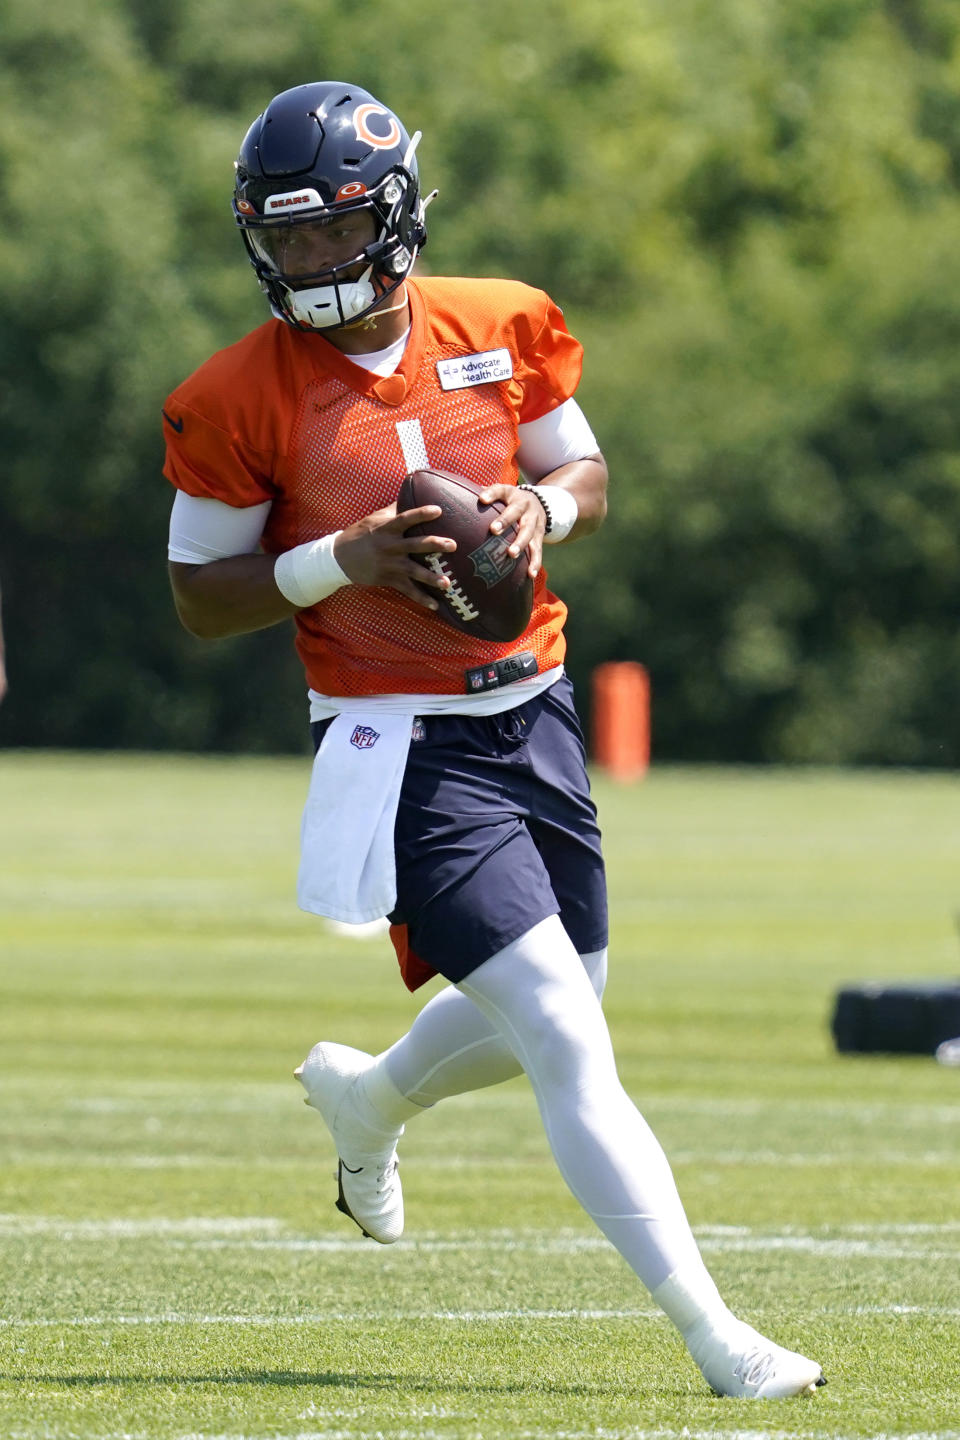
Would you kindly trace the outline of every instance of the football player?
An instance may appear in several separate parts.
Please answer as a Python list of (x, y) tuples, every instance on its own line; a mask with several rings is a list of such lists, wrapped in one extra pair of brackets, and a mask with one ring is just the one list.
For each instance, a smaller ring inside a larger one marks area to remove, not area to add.
[[(166, 475), (176, 488), (169, 543), (171, 585), (182, 622), (196, 636), (232, 636), (295, 618), (297, 648), (306, 673), (316, 757), (305, 809), (298, 897), (303, 907), (346, 924), (388, 918), (405, 982), (413, 989), (437, 972), (451, 983), (430, 998), (408, 1033), (377, 1057), (331, 1042), (316, 1043), (296, 1073), (330, 1130), (339, 1158), (339, 1208), (379, 1243), (393, 1243), (404, 1229), (396, 1146), (406, 1123), (446, 1097), (527, 1073), (558, 1165), (571, 1190), (679, 1329), (709, 1386), (724, 1395), (775, 1399), (812, 1390), (823, 1381), (819, 1364), (771, 1342), (730, 1312), (703, 1264), (662, 1149), (620, 1084), (601, 1004), (608, 955), (604, 868), (579, 727), (563, 666), (565, 606), (547, 589), (542, 547), (591, 535), (606, 515), (606, 463), (575, 397), (582, 352), (548, 295), (512, 280), (426, 277), (413, 269), (427, 236), (416, 144), (391, 108), (355, 85), (323, 81), (278, 94), (247, 131), (236, 164), (233, 215), (273, 318), (201, 366), (165, 400)], [(528, 629), (509, 645), (475, 640), (436, 613), (449, 579), (420, 558), (456, 549), (453, 540), (405, 533), (442, 513), (429, 505), (397, 514), (395, 500), (405, 473), (429, 466), (469, 476), (506, 507), (489, 522), (527, 562), (535, 593)]]

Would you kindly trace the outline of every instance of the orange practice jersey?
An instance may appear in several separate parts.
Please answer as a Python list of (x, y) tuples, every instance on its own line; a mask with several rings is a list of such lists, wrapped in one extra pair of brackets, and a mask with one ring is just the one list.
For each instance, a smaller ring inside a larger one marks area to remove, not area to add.
[[(561, 313), (545, 294), (514, 281), (429, 278), (408, 282), (413, 327), (397, 373), (381, 378), (353, 363), (319, 334), (304, 334), (274, 319), (214, 356), (174, 391), (165, 404), (167, 455), (164, 472), (174, 485), (192, 496), (214, 498), (240, 508), (272, 501), (262, 546), (275, 554), (347, 526), (394, 501), (406, 469), (401, 439), (404, 421), (419, 427), (430, 467), (461, 473), (482, 484), (517, 484), (518, 425), (545, 415), (572, 395), (580, 378), (582, 349), (566, 329)], [(543, 569), (536, 580), (533, 612), (526, 633), (507, 645), (472, 640), (391, 588), (348, 585), (296, 616), (297, 646), (311, 688), (339, 697), (385, 693), (464, 693), (464, 670), (523, 650), (535, 652), (541, 672), (563, 660), (565, 606), (547, 590)]]

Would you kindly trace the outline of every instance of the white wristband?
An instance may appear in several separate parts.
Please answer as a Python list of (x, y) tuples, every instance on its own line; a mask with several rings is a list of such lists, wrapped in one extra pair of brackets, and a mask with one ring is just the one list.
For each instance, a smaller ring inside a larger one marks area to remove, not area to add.
[(274, 577), (278, 590), (293, 604), (302, 609), (316, 604), (350, 581), (339, 565), (333, 553), (334, 542), (341, 532), (337, 531), (282, 553), (277, 558), (274, 568)]
[(523, 487), (535, 493), (543, 508), (546, 516), (546, 528), (544, 538), (546, 544), (558, 543), (569, 535), (578, 518), (579, 510), (575, 497), (569, 490), (556, 486), (527, 485)]

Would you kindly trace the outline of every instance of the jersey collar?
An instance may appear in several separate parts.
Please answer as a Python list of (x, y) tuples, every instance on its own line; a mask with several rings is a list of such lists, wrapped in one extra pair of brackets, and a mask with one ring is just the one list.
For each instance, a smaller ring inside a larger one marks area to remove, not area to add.
[(348, 356), (331, 344), (319, 333), (305, 337), (322, 367), (357, 393), (373, 398), (390, 407), (402, 406), (410, 392), (420, 368), (425, 346), (426, 324), (426, 311), (422, 295), (414, 283), (408, 280), (407, 285), (411, 315), (410, 335), (400, 364), (395, 374), (382, 378), (354, 363)]

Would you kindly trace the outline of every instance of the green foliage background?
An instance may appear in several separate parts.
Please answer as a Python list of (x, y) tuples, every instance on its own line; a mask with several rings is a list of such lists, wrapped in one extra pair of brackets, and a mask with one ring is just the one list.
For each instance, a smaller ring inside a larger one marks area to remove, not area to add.
[(204, 646), (177, 627), (163, 569), (169, 488), (163, 478), (159, 410), (167, 390), (213, 351), (266, 316), (229, 215), (232, 161), (246, 126), (276, 91), (315, 78), (347, 78), (374, 90), (425, 136), (419, 153), (425, 185), (439, 187), (426, 262), (437, 273), (506, 273), (549, 289), (588, 348), (581, 399), (611, 464), (613, 515), (600, 540), (550, 554), (553, 583), (572, 606), (570, 667), (585, 702), (590, 668), (605, 658), (641, 658), (652, 671), (656, 754), (677, 758), (955, 765), (960, 761), (960, 417), (960, 10), (949, 0), (610, 0), (579, 8), (554, 0), (428, 0), (402, 12), (377, 0), (278, 0), (268, 9), (213, 0), (0, 0), (0, 293), (4, 461), (0, 486), (0, 561), (11, 690), (0, 719), (5, 744), (294, 750), (305, 748), (302, 680), (285, 630)]

